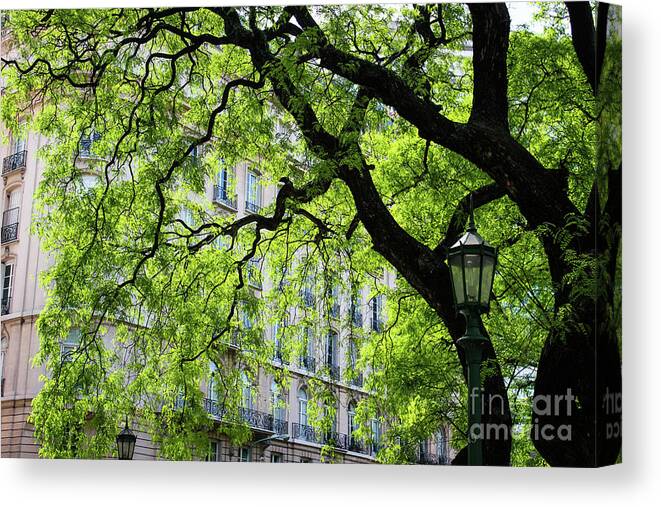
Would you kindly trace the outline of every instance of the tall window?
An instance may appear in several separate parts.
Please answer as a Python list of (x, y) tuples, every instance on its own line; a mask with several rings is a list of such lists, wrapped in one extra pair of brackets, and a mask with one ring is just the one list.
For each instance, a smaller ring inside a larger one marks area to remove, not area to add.
[(303, 349), (301, 353), (300, 361), (300, 365), (307, 370), (311, 372), (315, 372), (315, 352), (314, 337), (311, 328), (307, 326), (303, 328), (303, 333), (302, 337), (303, 343)]
[(216, 185), (214, 189), (214, 200), (225, 204), (231, 207), (235, 208), (236, 204), (235, 200), (230, 194), (231, 178), (230, 173), (224, 165), (218, 171), (216, 179)]
[(243, 408), (249, 409), (253, 409), (252, 385), (246, 373), (242, 371), (241, 375), (242, 393), (242, 402)]
[(307, 410), (308, 406), (308, 397), (305, 389), (301, 388), (298, 392), (298, 421), (300, 425), (304, 426), (308, 426), (308, 414)]
[(337, 332), (332, 330), (327, 334), (326, 345), (326, 365), (331, 366), (337, 366)]
[(382, 295), (377, 295), (371, 300), (372, 320), (372, 330), (379, 332), (382, 330), (383, 307), (384, 303)]
[(219, 460), (220, 454), (220, 443), (217, 441), (211, 441), (209, 447), (209, 449), (208, 453), (206, 457), (206, 461), (214, 462)]
[(261, 206), (261, 190), (259, 182), (259, 177), (251, 171), (247, 171), (246, 188), (246, 210), (255, 212), (259, 211)]
[(4, 371), (4, 364), (7, 350), (8, 346), (8, 338), (2, 337), (0, 344), (0, 396), (4, 396), (4, 378), (5, 380)]
[(280, 387), (274, 379), (271, 384), (271, 393), (272, 415), (275, 420), (284, 421), (286, 418), (286, 411), (285, 406), (284, 399), (282, 395)]
[(436, 453), (440, 464), (446, 464), (448, 461), (448, 457), (447, 438), (445, 432), (441, 429), (436, 436)]
[(256, 288), (261, 289), (261, 259), (252, 257), (248, 262), (247, 269), (247, 273), (248, 283), (252, 286)]
[(6, 204), (3, 212), (2, 221), (2, 243), (12, 241), (17, 239), (18, 227), (20, 215), (20, 209), (22, 194), (21, 189), (16, 189), (7, 193)]
[(2, 315), (8, 314), (10, 309), (11, 300), (13, 289), (13, 272), (14, 264), (2, 263)]
[(12, 135), (11, 144), (11, 154), (20, 153), (26, 149), (26, 136), (18, 133), (24, 131), (25, 122), (21, 121), (19, 124), (18, 132), (14, 135)]
[(213, 401), (218, 402), (218, 387), (216, 378), (217, 372), (217, 368), (215, 362), (210, 362), (210, 373), (208, 387), (208, 398)]
[(243, 447), (241, 448), (240, 449), (240, 461), (243, 462), (250, 462), (252, 461), (252, 457), (251, 448), (249, 447)]
[(350, 440), (350, 444), (353, 444), (354, 440), (354, 434), (358, 427), (356, 420), (356, 407), (353, 401), (349, 403), (348, 408), (347, 414), (348, 420), (348, 435)]
[(378, 419), (371, 419), (371, 444), (370, 446), (371, 454), (374, 455), (378, 452), (380, 448), (381, 436), (381, 425)]

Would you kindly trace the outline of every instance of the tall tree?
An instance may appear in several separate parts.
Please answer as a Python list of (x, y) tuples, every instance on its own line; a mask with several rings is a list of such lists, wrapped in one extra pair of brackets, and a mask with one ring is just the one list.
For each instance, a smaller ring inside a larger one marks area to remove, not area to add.
[[(453, 308), (445, 252), (463, 231), (471, 197), (486, 235), (495, 238), (504, 262), (495, 289), (498, 311), (486, 321), (485, 397), (502, 401), (485, 412), (484, 423), (507, 431), (485, 442), (485, 463), (502, 466), (511, 462), (513, 387), (534, 377), (535, 404), (525, 403), (533, 443), (550, 465), (593, 466), (615, 462), (621, 449), (620, 415), (606, 399), (621, 392), (617, 293), (621, 220), (619, 151), (610, 126), (618, 123), (617, 38), (607, 20), (618, 12), (599, 4), (596, 28), (590, 4), (578, 2), (545, 10), (545, 32), (510, 31), (510, 15), (505, 4), (417, 5), (407, 8), (365, 6), (138, 9), (12, 12), (18, 57), (2, 57), (8, 97), (3, 104), (3, 119), (16, 128), (19, 115), (37, 113), (33, 124), (56, 141), (43, 151), (49, 168), (42, 183), (40, 232), (57, 260), (45, 279), (52, 283), (48, 306), (39, 322), (42, 344), (39, 357), (53, 373), (34, 406), (36, 433), (55, 455), (74, 445), (55, 409), (75, 400), (72, 418), (94, 413), (96, 432), (91, 455), (109, 445), (119, 413), (152, 406), (152, 421), (169, 456), (186, 456), (185, 438), (197, 433), (204, 419), (199, 390), (210, 360), (221, 370), (227, 403), (237, 405), (238, 377), (224, 360), (226, 336), (242, 326), (247, 353), (237, 357), (249, 372), (268, 365), (268, 351), (258, 326), (245, 326), (241, 316), (256, 316), (267, 301), (271, 321), (279, 321), (321, 264), (317, 284), (324, 293), (336, 282), (351, 290), (376, 278), (384, 266), (400, 275), (390, 303), (396, 318), (385, 334), (368, 337), (363, 354), (372, 361), (375, 396), (364, 413), (388, 412), (394, 435), (413, 436), (415, 426), (431, 431), (435, 421), (459, 418), (459, 406), (437, 400), (454, 398), (466, 373), (465, 355), (456, 345), (466, 325)], [(272, 207), (239, 219), (211, 214), (207, 203), (189, 200), (223, 164), (229, 167), (247, 161), (279, 188)], [(267, 258), (271, 278), (294, 282), (258, 302), (244, 281), (250, 259)], [(97, 185), (83, 189), (79, 159), (90, 145), (80, 141), (93, 139)], [(73, 361), (63, 362), (56, 346), (72, 326), (80, 326), (82, 338)], [(126, 321), (112, 339), (125, 347), (122, 358), (107, 345), (103, 325), (109, 319)], [(355, 279), (346, 279), (337, 269), (336, 255), (352, 267)], [(310, 310), (300, 322), (317, 323), (323, 318)], [(383, 459), (399, 460), (408, 452), (404, 446)], [(539, 410), (545, 400), (561, 412)], [(193, 221), (179, 213), (183, 206), (192, 211)], [(404, 375), (413, 364), (422, 374)], [(569, 14), (571, 37), (562, 17)], [(557, 429), (571, 428), (570, 438)]]

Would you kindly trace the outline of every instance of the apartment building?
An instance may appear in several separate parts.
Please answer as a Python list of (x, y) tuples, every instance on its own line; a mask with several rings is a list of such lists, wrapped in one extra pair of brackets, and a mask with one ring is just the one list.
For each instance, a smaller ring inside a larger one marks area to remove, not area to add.
[[(252, 439), (242, 446), (235, 446), (220, 430), (212, 434), (207, 461), (228, 461), (375, 463), (384, 429), (376, 418), (370, 424), (372, 436), (369, 440), (355, 438), (356, 405), (370, 393), (364, 388), (365, 372), (356, 372), (357, 348), (345, 323), (364, 332), (382, 332), (386, 320), (384, 296), (371, 297), (366, 288), (357, 295), (351, 296), (335, 293), (328, 311), (332, 330), (317, 337), (312, 329), (308, 330), (304, 352), (296, 358), (286, 357), (279, 346), (279, 324), (264, 330), (265, 339), (274, 343), (273, 367), (287, 369), (290, 384), (283, 390), (268, 373), (261, 371), (251, 380), (245, 379), (239, 417), (252, 429)], [(40, 343), (35, 322), (45, 304), (45, 294), (39, 283), (39, 275), (51, 262), (48, 253), (41, 248), (40, 239), (31, 232), (31, 220), (35, 207), (34, 196), (45, 169), (37, 153), (49, 140), (31, 131), (24, 139), (8, 135), (9, 143), (0, 147), (2, 166), (2, 305), (0, 374), (2, 379), (0, 456), (38, 458), (38, 447), (28, 420), (32, 400), (37, 394), (42, 384), (39, 378), (45, 371), (31, 365)], [(205, 193), (217, 213), (232, 214), (237, 217), (259, 212), (274, 200), (278, 187), (263, 184), (259, 170), (247, 163), (233, 167), (219, 167), (215, 180), (207, 182)], [(332, 429), (323, 431), (314, 427), (310, 421), (308, 404), (313, 402), (308, 384), (312, 378), (319, 379), (331, 387), (335, 397), (335, 413)], [(447, 429), (441, 429), (434, 438), (420, 444), (417, 462), (427, 464), (447, 464), (450, 458)], [(159, 459), (158, 447), (136, 422), (134, 429), (138, 436), (134, 459)], [(205, 394), (204, 407), (210, 418), (220, 423), (226, 416), (211, 381), (201, 387)], [(257, 295), (271, 283), (262, 273), (261, 259), (253, 259), (248, 272), (248, 283)], [(97, 133), (81, 141), (80, 164), (93, 155), (93, 146)], [(304, 289), (302, 296), (304, 306), (319, 306), (322, 302), (312, 289)], [(233, 334), (228, 354), (241, 349), (240, 338)], [(384, 272), (380, 282), (387, 286), (395, 283), (392, 273)], [(63, 343), (63, 351), (76, 346), (76, 334), (72, 331), (71, 338)], [(189, 210), (182, 209), (182, 221), (193, 222)], [(94, 185), (94, 176), (90, 175), (85, 184)]]

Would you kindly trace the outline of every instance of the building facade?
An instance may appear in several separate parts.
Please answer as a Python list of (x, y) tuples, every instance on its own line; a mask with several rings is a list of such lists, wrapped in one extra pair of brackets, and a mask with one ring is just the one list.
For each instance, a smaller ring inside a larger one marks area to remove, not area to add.
[[(207, 460), (220, 461), (375, 463), (383, 430), (378, 420), (371, 421), (372, 438), (365, 442), (354, 437), (356, 404), (369, 393), (364, 387), (364, 373), (354, 374), (357, 350), (342, 322), (350, 321), (352, 326), (368, 332), (381, 332), (386, 318), (383, 297), (370, 298), (365, 289), (357, 298), (336, 294), (329, 312), (335, 323), (327, 336), (310, 336), (304, 352), (296, 360), (285, 359), (278, 345), (278, 325), (265, 330), (265, 338), (274, 342), (273, 366), (288, 369), (289, 387), (282, 390), (267, 373), (260, 372), (252, 382), (246, 382), (240, 416), (252, 431), (252, 440), (241, 446), (234, 446), (221, 432), (213, 433)], [(41, 246), (39, 237), (31, 232), (31, 220), (35, 204), (34, 197), (45, 168), (37, 153), (49, 140), (32, 131), (23, 138), (12, 136), (0, 125), (9, 140), (0, 150), (2, 165), (2, 269), (1, 376), (2, 380), (0, 457), (38, 458), (38, 450), (28, 418), (32, 401), (42, 384), (39, 378), (46, 371), (31, 365), (39, 346), (36, 321), (44, 306), (46, 296), (39, 284), (39, 274), (50, 265), (51, 259)], [(219, 213), (230, 213), (240, 217), (248, 213), (257, 213), (275, 199), (277, 186), (261, 184), (259, 172), (246, 163), (233, 168), (221, 167), (214, 181), (207, 181), (206, 196)], [(336, 398), (334, 427), (326, 432), (316, 429), (310, 422), (308, 412), (311, 395), (308, 384), (312, 377), (332, 385)], [(448, 431), (442, 428), (436, 437), (419, 445), (418, 462), (428, 464), (445, 464), (449, 462)], [(158, 446), (135, 424), (138, 437), (134, 459), (159, 459)], [(212, 385), (205, 385), (204, 407), (211, 418), (220, 422), (224, 417)], [(257, 293), (269, 282), (261, 277), (259, 260), (255, 260), (247, 281)], [(93, 156), (94, 135), (81, 142), (80, 161)], [(319, 305), (314, 292), (303, 293), (304, 305)], [(392, 273), (384, 272), (381, 282), (386, 285), (394, 284)], [(233, 341), (229, 354), (242, 345)], [(84, 184), (94, 184), (94, 176), (90, 174)], [(76, 344), (63, 342), (63, 351)], [(181, 219), (191, 219), (184, 208)], [(7, 44), (8, 34), (3, 33), (3, 44)]]

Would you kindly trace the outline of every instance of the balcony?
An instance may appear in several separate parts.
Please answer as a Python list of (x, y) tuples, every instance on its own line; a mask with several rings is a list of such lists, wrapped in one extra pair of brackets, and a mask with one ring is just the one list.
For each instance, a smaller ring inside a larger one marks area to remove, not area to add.
[(363, 441), (358, 439), (351, 434), (348, 438), (348, 451), (364, 454), (368, 454), (368, 448)]
[(11, 297), (7, 297), (2, 299), (1, 310), (1, 315), (5, 315), (10, 313), (9, 312), (11, 304)]
[(1, 243), (6, 243), (17, 240), (20, 207), (15, 207), (4, 211), (3, 216), (1, 234)]
[(311, 426), (297, 423), (292, 423), (292, 434), (293, 438), (322, 445), (330, 445), (341, 450), (348, 450), (348, 439), (347, 435), (333, 431), (326, 431), (318, 430)]
[(245, 204), (245, 208), (246, 212), (255, 213), (259, 213), (261, 210), (261, 206), (258, 204), (254, 202), (247, 200), (246, 200)]
[(300, 366), (306, 370), (311, 373), (314, 373), (316, 370), (316, 361), (314, 357), (312, 356), (306, 355), (304, 356), (300, 356), (299, 361)]
[[(272, 414), (262, 412), (249, 408), (241, 407), (239, 410), (239, 418), (253, 429), (278, 434), (284, 434), (288, 433), (288, 421), (275, 418)], [(227, 412), (220, 406), (216, 400), (205, 398), (203, 403), (205, 411), (214, 419), (219, 420), (223, 420), (227, 419)], [(177, 403), (180, 407), (181, 402)]]
[(349, 379), (349, 385), (360, 388), (362, 388), (364, 384), (364, 378), (362, 373), (357, 373), (359, 374), (354, 374), (353, 378)]
[(224, 206), (232, 209), (233, 210), (237, 210), (237, 198), (236, 194), (230, 195), (226, 188), (221, 186), (216, 185), (213, 189), (213, 201)]
[(329, 377), (333, 380), (338, 381), (340, 380), (340, 368), (338, 365), (332, 364), (326, 364), (325, 367), (327, 368)]
[(27, 156), (27, 151), (23, 150), (6, 157), (3, 160), (2, 175), (4, 176), (10, 173), (20, 169), (25, 169)]
[(273, 358), (274, 362), (284, 365), (288, 365), (290, 363), (286, 359), (283, 352), (282, 348), (278, 346), (274, 352), (274, 354)]

